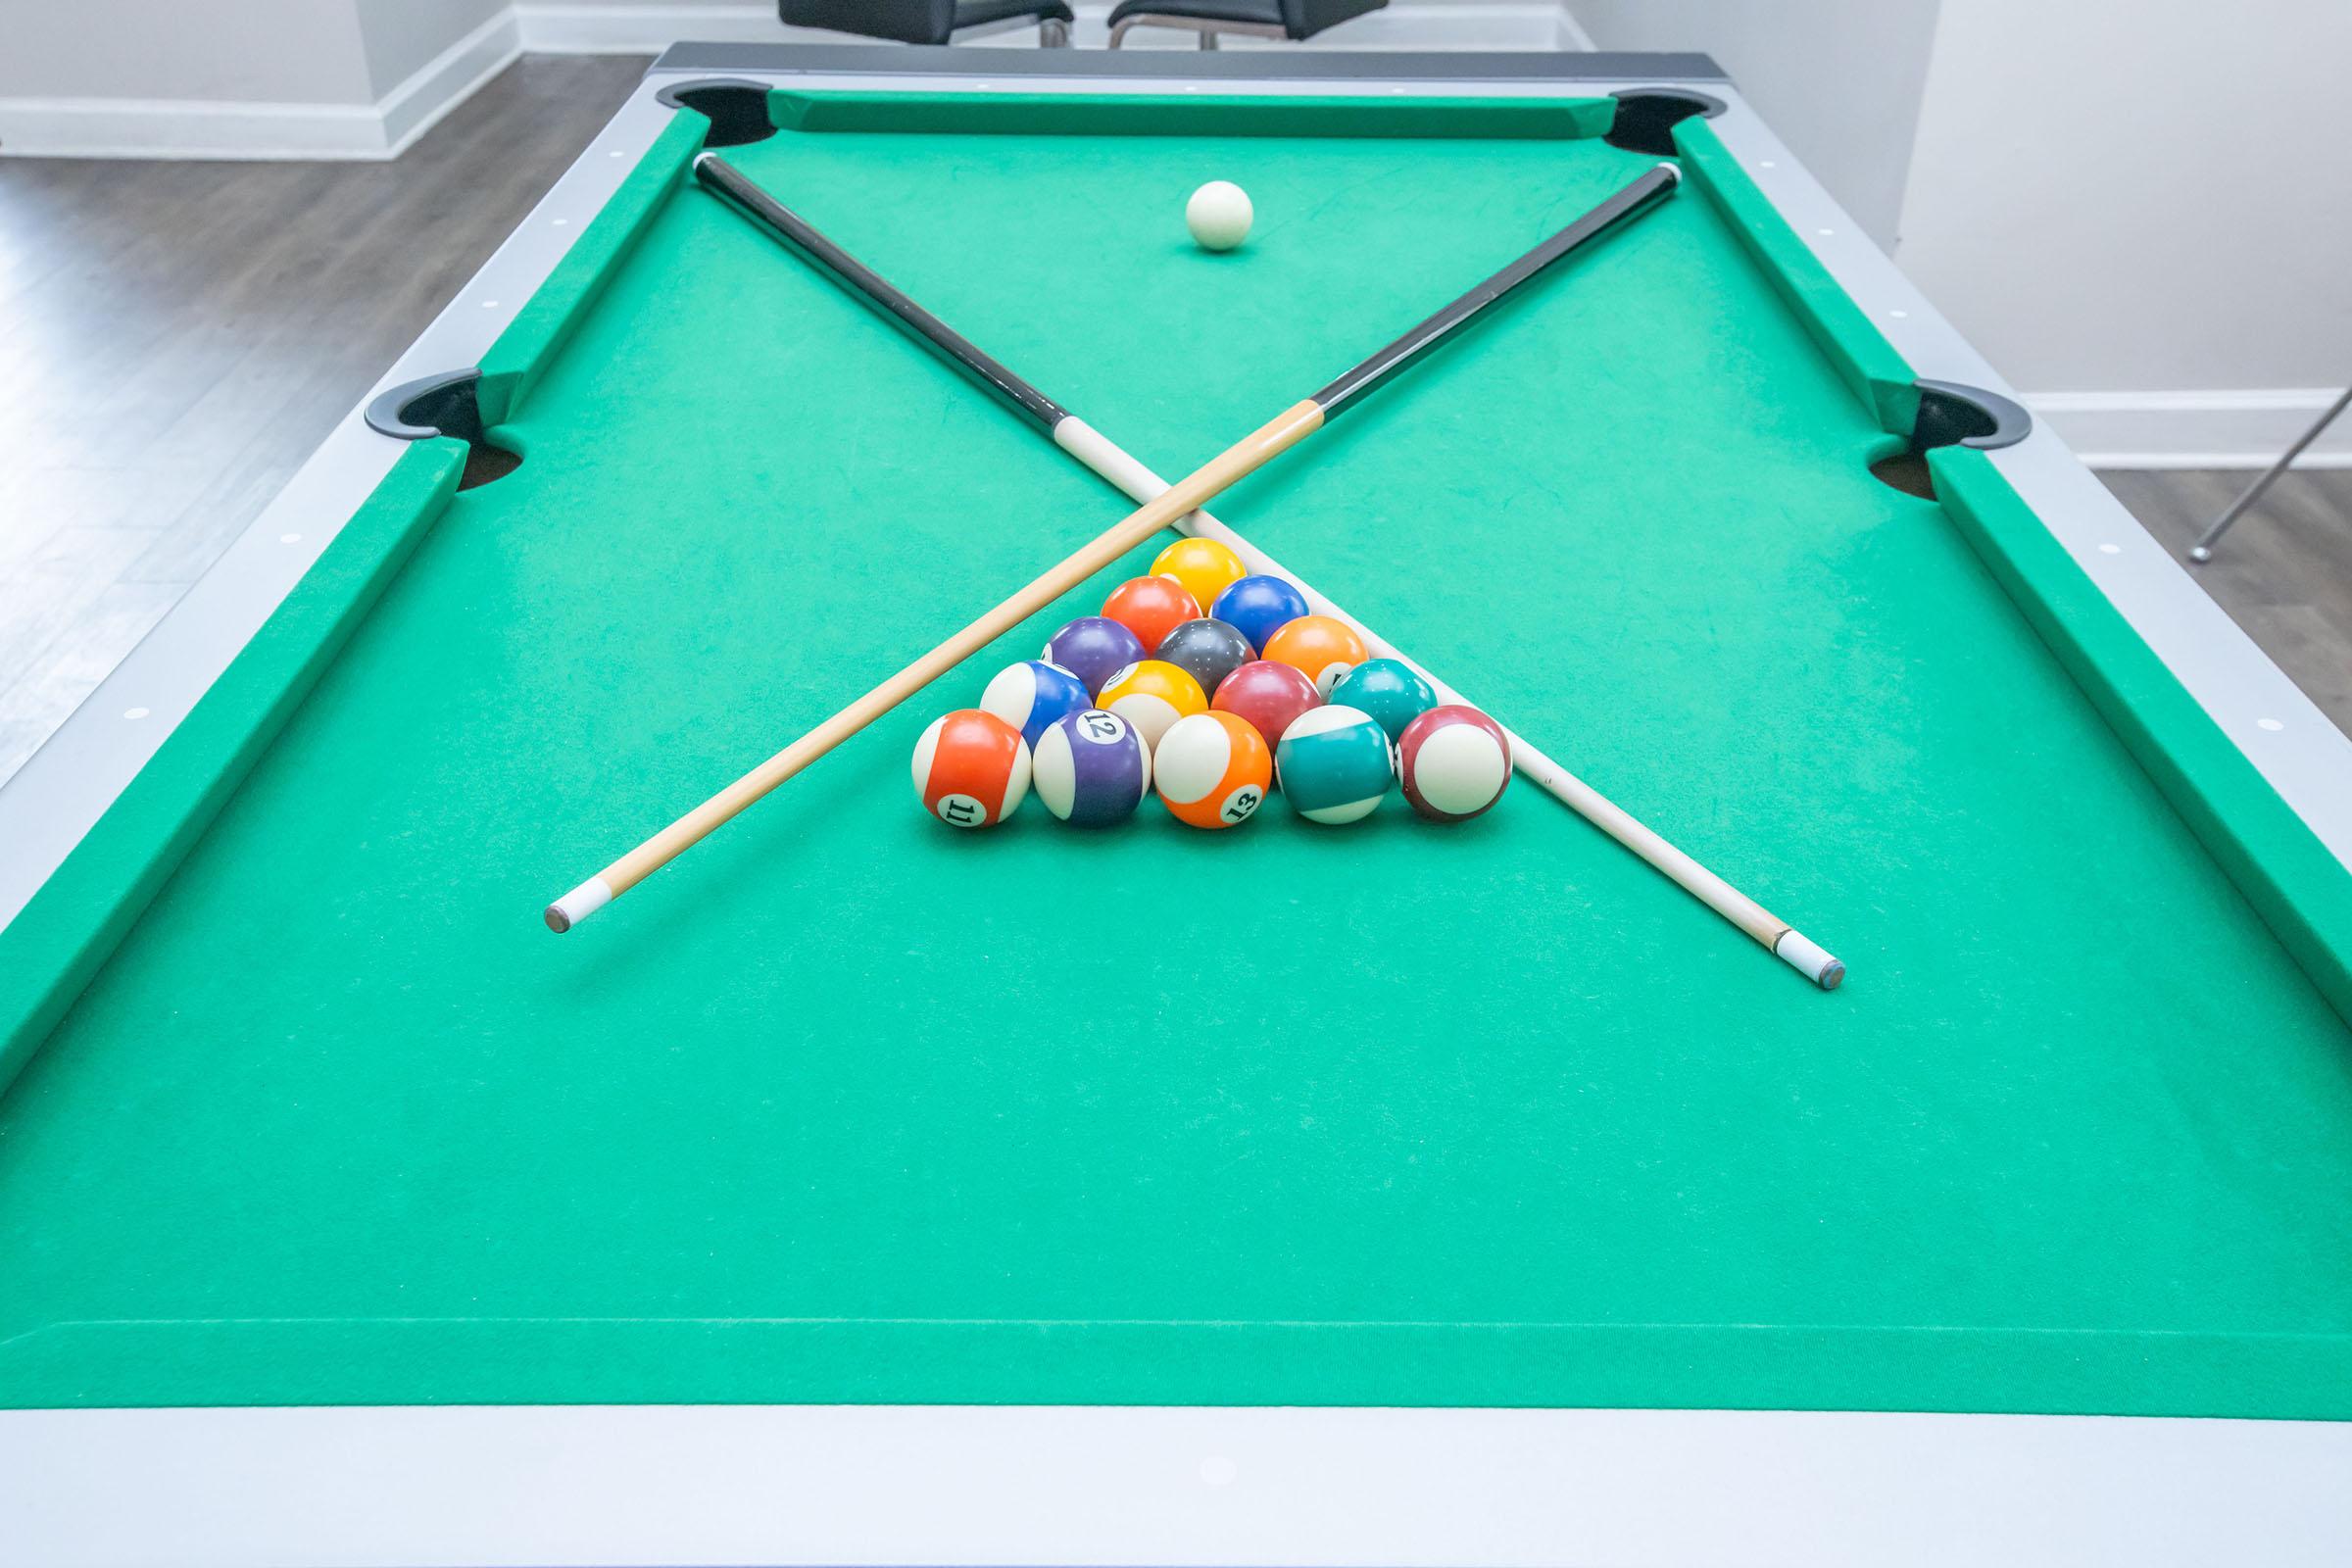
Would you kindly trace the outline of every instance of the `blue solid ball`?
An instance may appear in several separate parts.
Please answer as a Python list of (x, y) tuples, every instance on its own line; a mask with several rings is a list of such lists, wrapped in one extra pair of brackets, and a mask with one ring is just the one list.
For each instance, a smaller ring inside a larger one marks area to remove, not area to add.
[(1059, 665), (1040, 661), (1025, 661), (1006, 667), (988, 683), (978, 707), (1021, 730), (1024, 741), (1034, 750), (1042, 733), (1056, 720), (1093, 706), (1093, 695), (1077, 675)]
[(1114, 713), (1091, 709), (1061, 718), (1046, 730), (1035, 750), (1031, 780), (1034, 793), (1055, 818), (1080, 826), (1105, 826), (1131, 816), (1151, 786), (1151, 751), (1133, 725)]
[(1210, 617), (1238, 628), (1261, 656), (1268, 640), (1285, 624), (1308, 613), (1309, 606), (1300, 591), (1285, 579), (1267, 574), (1252, 574), (1236, 580), (1219, 593), (1210, 612)]
[(1128, 664), (1145, 660), (1146, 653), (1135, 633), (1116, 621), (1099, 615), (1081, 617), (1062, 626), (1048, 640), (1041, 658), (1073, 673), (1084, 683), (1090, 695), (1099, 693), (1111, 676)]
[(1394, 745), (1411, 721), (1438, 705), (1438, 696), (1429, 682), (1400, 661), (1390, 657), (1366, 661), (1341, 679), (1330, 694), (1330, 703), (1355, 708), (1375, 718)]

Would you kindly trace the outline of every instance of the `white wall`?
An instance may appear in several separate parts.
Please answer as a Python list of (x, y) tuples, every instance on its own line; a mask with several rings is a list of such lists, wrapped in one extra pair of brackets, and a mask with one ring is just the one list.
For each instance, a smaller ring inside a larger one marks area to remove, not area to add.
[(0, 25), (0, 153), (22, 156), (326, 158), (383, 159), (397, 153), (519, 51), (519, 30), (507, 0), (8, 0)]
[(489, 24), (511, 9), (508, 0), (355, 0), (358, 24), (367, 57), (372, 98), (381, 98), (423, 70), (452, 45)]
[(372, 98), (360, 32), (349, 4), (326, 0), (215, 0), (172, 5), (162, 0), (11, 0), (0, 13), (0, 98), (363, 103)]
[[(1947, 0), (1936, 35), (1903, 216), (1899, 264), (2081, 451), (2191, 463), (2210, 455), (2250, 461), (2275, 452), (2352, 376), (2352, 148), (2343, 120), (2352, 102), (2352, 5), (2343, 0), (2263, 0), (2227, 7), (2196, 0)], [(2352, 456), (2352, 428), (2334, 435), (2332, 451)]]
[[(746, 39), (842, 41), (840, 35), (781, 28), (772, 0), (517, 0), (526, 48), (556, 51), (654, 50), (679, 38), (719, 41)], [(1392, 0), (1388, 10), (1346, 23), (1308, 46), (1354, 49), (1553, 49), (1566, 43), (1560, 0)], [(1082, 48), (1105, 44), (1111, 0), (1070, 0), (1077, 17), (1072, 39)], [(1138, 29), (1122, 47), (1195, 48), (1193, 34), (1169, 29)], [(1036, 38), (1033, 30), (988, 38), (992, 46), (1019, 46)], [(1224, 44), (1230, 48), (1294, 47), (1277, 41), (1234, 38)]]
[(1576, 0), (1568, 9), (1593, 47), (1609, 50), (1695, 50), (1712, 55), (1777, 133), (1883, 248), (1893, 249), (1936, 21), (1936, 0)]
[[(782, 41), (838, 38), (782, 26), (769, 0), (0, 0), (0, 154), (23, 156), (390, 158), (519, 51), (652, 54), (679, 39)], [(1387, 11), (1334, 28), (1315, 48), (1552, 49), (1566, 41), (1558, 0), (1396, 0)], [(1078, 42), (1099, 47), (1106, 40), (1109, 0), (1079, 0)], [(1131, 47), (1191, 47), (1190, 34), (1157, 29), (1133, 35)], [(1034, 30), (992, 40), (1014, 47), (1035, 39)], [(1237, 47), (1291, 47), (1269, 41), (1239, 40)]]

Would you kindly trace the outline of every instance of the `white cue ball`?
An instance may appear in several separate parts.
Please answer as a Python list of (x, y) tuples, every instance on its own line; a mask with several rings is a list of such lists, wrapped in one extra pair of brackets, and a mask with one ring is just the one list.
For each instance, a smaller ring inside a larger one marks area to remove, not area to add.
[(1249, 234), (1254, 215), (1250, 198), (1236, 183), (1215, 179), (1200, 186), (1189, 198), (1185, 212), (1187, 225), (1195, 241), (1209, 251), (1226, 252), (1241, 245)]

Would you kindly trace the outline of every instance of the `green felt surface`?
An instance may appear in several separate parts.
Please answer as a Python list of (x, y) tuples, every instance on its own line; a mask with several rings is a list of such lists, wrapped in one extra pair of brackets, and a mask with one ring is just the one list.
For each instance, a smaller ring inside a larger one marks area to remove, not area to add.
[[(2352, 1056), (2345, 1027), (1951, 517), (1868, 476), (1890, 440), (1847, 376), (1871, 361), (1722, 200), (1691, 190), (1511, 303), (1216, 509), (1453, 684), (1845, 957), (1853, 980), (1825, 996), (1524, 783), (1474, 823), (1429, 828), (1394, 798), (1364, 825), (1316, 829), (1275, 802), (1240, 832), (1198, 834), (1152, 807), (1123, 832), (1073, 836), (1032, 806), (1001, 831), (959, 836), (919, 813), (905, 763), (918, 730), (1152, 553), (1020, 630), (567, 939), (539, 927), (541, 904), (1125, 512), (1101, 483), (676, 173), (679, 144), (657, 149), (595, 251), (500, 348), (522, 467), (435, 511), (449, 453), (420, 448), (391, 481), (413, 552), (341, 650), (0, 1103), (0, 1404), (763, 1399), (1619, 1404), (2352, 1416)], [(901, 285), (1147, 462), (1173, 473), (1208, 457), (1650, 163), (1593, 140), (1265, 134), (1227, 138), (799, 129), (726, 156)], [(1260, 215), (1245, 251), (1207, 256), (1183, 235), (1182, 198), (1205, 177), (1238, 178)], [(149, 769), (155, 791), (198, 798), (220, 759), (191, 747)], [(260, 682), (311, 661), (256, 643)], [(2202, 718), (2186, 713), (2139, 739), (2160, 754)]]

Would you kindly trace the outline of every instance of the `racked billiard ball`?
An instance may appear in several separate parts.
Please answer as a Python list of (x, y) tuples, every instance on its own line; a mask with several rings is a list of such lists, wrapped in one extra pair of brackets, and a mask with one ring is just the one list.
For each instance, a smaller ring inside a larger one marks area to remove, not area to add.
[(1134, 726), (1111, 712), (1090, 709), (1062, 717), (1045, 731), (1035, 751), (1032, 785), (1039, 799), (1053, 816), (1076, 826), (1102, 826), (1124, 820), (1133, 813), (1150, 787), (1152, 769), (1150, 751)]
[(912, 777), (925, 811), (957, 828), (994, 826), (1017, 808), (1030, 784), (1032, 761), (1030, 750), (1017, 729), (1002, 718), (978, 710), (959, 710), (934, 720), (922, 733), (912, 754)]
[(1101, 616), (1086, 616), (1070, 621), (1054, 633), (1043, 649), (1042, 661), (1066, 668), (1079, 677), (1091, 694), (1099, 694), (1103, 683), (1116, 671), (1145, 658), (1146, 651), (1135, 634), (1119, 622)]
[(1076, 673), (1044, 661), (1024, 661), (1002, 669), (985, 688), (978, 707), (1015, 725), (1033, 751), (1045, 730), (1059, 718), (1093, 706), (1092, 694)]
[(1204, 692), (1214, 693), (1227, 675), (1256, 657), (1249, 639), (1229, 624), (1206, 617), (1185, 621), (1170, 631), (1153, 657), (1184, 668), (1198, 680)]
[(1308, 676), (1327, 699), (1337, 682), (1369, 658), (1369, 651), (1351, 626), (1332, 616), (1309, 614), (1288, 622), (1269, 638), (1263, 650), (1264, 660), (1291, 665)]
[(1411, 721), (1438, 705), (1438, 696), (1428, 681), (1401, 661), (1391, 658), (1376, 658), (1359, 664), (1336, 684), (1329, 695), (1332, 703), (1354, 707), (1372, 715), (1395, 744)]
[(1208, 701), (1196, 680), (1186, 671), (1162, 661), (1145, 660), (1116, 672), (1099, 694), (1100, 706), (1133, 724), (1155, 755), (1162, 736), (1180, 718), (1206, 710)]
[(1276, 746), (1293, 723), (1302, 714), (1322, 705), (1322, 698), (1304, 674), (1288, 665), (1259, 661), (1241, 665), (1216, 688), (1212, 709), (1233, 713), (1253, 725), (1270, 748)]
[(1285, 624), (1308, 613), (1308, 605), (1299, 589), (1281, 577), (1265, 574), (1254, 574), (1238, 579), (1219, 594), (1208, 612), (1210, 616), (1234, 626), (1246, 635), (1261, 655), (1269, 639)]
[(1291, 726), (1277, 749), (1277, 770), (1285, 797), (1300, 814), (1317, 823), (1339, 824), (1356, 821), (1376, 808), (1394, 779), (1393, 749), (1378, 723), (1360, 710), (1328, 704), (1309, 711)]
[(1225, 588), (1248, 573), (1242, 558), (1230, 547), (1215, 539), (1187, 537), (1170, 544), (1155, 557), (1151, 565), (1152, 574), (1170, 578), (1186, 589), (1203, 613)]
[(1172, 578), (1147, 575), (1122, 582), (1105, 600), (1101, 614), (1127, 627), (1140, 641), (1147, 657), (1155, 657), (1160, 643), (1175, 626), (1201, 615), (1202, 612), (1190, 593)]
[(1498, 801), (1510, 779), (1512, 766), (1508, 738), (1494, 719), (1465, 705), (1446, 705), (1431, 709), (1405, 727), (1398, 748), (1399, 770), (1406, 798), (1418, 814), (1435, 821), (1459, 821), (1482, 814)]
[(1263, 802), (1272, 778), (1272, 754), (1254, 727), (1232, 713), (1214, 710), (1185, 716), (1169, 728), (1154, 752), (1154, 783), (1165, 807), (1183, 823), (1204, 829), (1227, 829), (1248, 820)]

